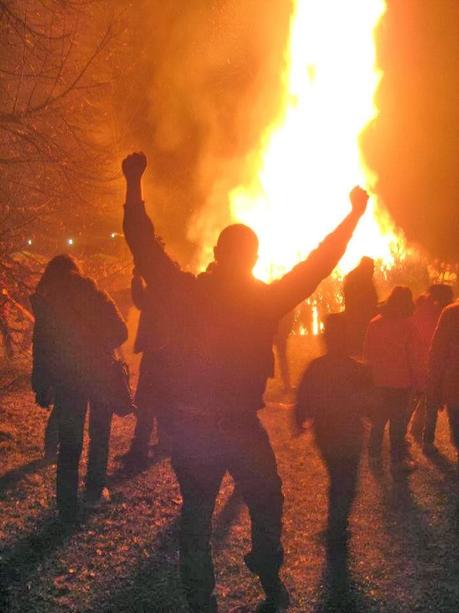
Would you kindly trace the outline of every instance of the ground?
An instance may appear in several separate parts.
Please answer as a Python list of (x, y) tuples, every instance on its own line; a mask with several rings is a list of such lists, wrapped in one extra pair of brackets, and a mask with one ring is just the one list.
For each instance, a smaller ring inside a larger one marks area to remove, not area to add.
[[(181, 498), (168, 458), (157, 458), (144, 473), (129, 478), (120, 471), (116, 456), (126, 451), (135, 424), (132, 417), (114, 419), (109, 477), (113, 501), (92, 515), (75, 532), (63, 532), (54, 520), (54, 466), (41, 461), (46, 411), (36, 406), (23, 378), (19, 378), (2, 393), (0, 419), (0, 610), (19, 612), (186, 612), (177, 570), (177, 529)], [(371, 472), (366, 455), (362, 456), (360, 487), (351, 522), (352, 533), (348, 560), (327, 558), (321, 535), (326, 519), (326, 475), (309, 433), (297, 439), (291, 436), (291, 408), (280, 400), (276, 380), (267, 391), (268, 406), (259, 414), (270, 435), (277, 457), (285, 493), (284, 543), (286, 554), (283, 576), (291, 594), (293, 612), (451, 612), (459, 611), (459, 577), (458, 482), (445, 414), (440, 417), (438, 440), (441, 454), (433, 461), (426, 458), (415, 445), (412, 452), (419, 464), (418, 470), (405, 480), (391, 477), (386, 447), (382, 472)], [(243, 566), (242, 557), (249, 547), (249, 525), (247, 511), (233, 491), (232, 479), (225, 478), (215, 512), (213, 547), (217, 578), (217, 591), (221, 613), (253, 611), (262, 596), (257, 582)], [(303, 341), (293, 339), (295, 379), (311, 352)]]

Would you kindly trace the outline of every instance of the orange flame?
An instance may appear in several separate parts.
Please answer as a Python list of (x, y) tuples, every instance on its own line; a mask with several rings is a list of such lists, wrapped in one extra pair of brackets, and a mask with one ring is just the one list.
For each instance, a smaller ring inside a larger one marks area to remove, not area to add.
[(260, 240), (260, 257), (254, 272), (260, 278), (266, 280), (278, 277), (307, 255), (328, 232), (342, 219), (349, 209), (348, 194), (354, 184), (364, 185), (372, 195), (368, 209), (357, 230), (339, 267), (341, 275), (355, 265), (363, 254), (380, 260), (383, 266), (391, 266), (393, 249), (404, 252), (403, 238), (398, 235), (373, 190), (375, 178), (362, 161), (358, 142), (360, 133), (378, 113), (372, 100), (381, 75), (375, 67), (375, 51), (374, 30), (386, 9), (384, 0), (349, 0), (345, 2), (326, 0), (297, 0), (291, 23), (290, 41), (286, 62), (284, 107), (281, 118), (266, 131), (252, 184), (238, 187), (230, 193), (231, 216), (234, 221), (245, 223), (256, 231)]

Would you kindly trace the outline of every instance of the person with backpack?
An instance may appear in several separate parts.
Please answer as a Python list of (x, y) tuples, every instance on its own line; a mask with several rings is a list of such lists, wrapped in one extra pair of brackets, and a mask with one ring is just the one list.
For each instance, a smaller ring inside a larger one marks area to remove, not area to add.
[(249, 509), (252, 526), (252, 549), (245, 557), (246, 566), (260, 579), (266, 598), (260, 610), (275, 611), (288, 604), (288, 593), (279, 575), (283, 559), (281, 538), (283, 495), (274, 454), (267, 434), (256, 414), (263, 406), (263, 395), (267, 379), (273, 374), (273, 338), (281, 318), (312, 293), (323, 278), (330, 274), (342, 256), (356, 226), (366, 207), (368, 196), (360, 187), (351, 192), (352, 211), (309, 257), (279, 280), (269, 285), (255, 279), (252, 274), (258, 251), (258, 239), (254, 232), (243, 224), (230, 225), (220, 233), (214, 251), (214, 263), (207, 272), (197, 276), (183, 272), (166, 253), (145, 210), (141, 188), (141, 178), (146, 167), (146, 157), (140, 153), (133, 153), (124, 160), (122, 166), (126, 181), (126, 201), (124, 211), (124, 232), (136, 266), (148, 286), (160, 296), (161, 306), (169, 318), (170, 338), (167, 351), (169, 369), (172, 443), (172, 464), (180, 486), (183, 500), (180, 534), (180, 568), (182, 583), (190, 609), (200, 613), (218, 610), (214, 591), (215, 583), (210, 544), (212, 513), (225, 471), (231, 474)]
[(67, 524), (77, 521), (78, 507), (77, 501), (79, 465), (83, 444), (84, 421), (89, 405), (89, 447), (86, 483), (86, 502), (92, 506), (110, 495), (105, 487), (111, 423), (113, 408), (110, 398), (110, 372), (113, 362), (115, 349), (127, 339), (127, 328), (114, 303), (106, 293), (98, 289), (94, 281), (84, 276), (73, 258), (65, 254), (56, 256), (48, 263), (31, 299), (34, 315), (32, 388), (36, 395), (36, 404), (48, 408), (53, 402), (58, 426), (58, 448), (56, 490), (57, 506), (60, 519)]

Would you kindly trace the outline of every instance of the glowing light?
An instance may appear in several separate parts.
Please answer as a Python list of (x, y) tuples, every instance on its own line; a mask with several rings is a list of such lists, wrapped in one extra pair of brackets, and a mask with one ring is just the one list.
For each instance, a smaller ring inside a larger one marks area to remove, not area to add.
[(69, 238), (67, 239), (67, 243), (69, 246), (73, 246), (74, 244), (74, 240), (73, 238)]
[(111, 238), (114, 239), (116, 238), (117, 234), (116, 232), (112, 232), (110, 235)]
[(33, 242), (32, 239), (28, 239), (27, 241), (27, 245), (31, 246)]
[(297, 0), (291, 23), (290, 41), (286, 64), (284, 106), (280, 119), (267, 130), (251, 184), (241, 186), (230, 193), (231, 214), (234, 221), (246, 223), (256, 231), (260, 240), (260, 257), (254, 273), (265, 281), (278, 277), (307, 255), (350, 209), (348, 194), (353, 185), (360, 184), (373, 194), (368, 209), (357, 230), (340, 265), (341, 274), (356, 265), (363, 254), (380, 259), (385, 266), (393, 264), (392, 249), (395, 244), (399, 253), (403, 239), (398, 236), (373, 191), (375, 178), (364, 165), (359, 148), (359, 134), (378, 113), (372, 100), (380, 77), (375, 67), (375, 44), (373, 32), (385, 9), (384, 0), (349, 0), (345, 2), (326, 0)]

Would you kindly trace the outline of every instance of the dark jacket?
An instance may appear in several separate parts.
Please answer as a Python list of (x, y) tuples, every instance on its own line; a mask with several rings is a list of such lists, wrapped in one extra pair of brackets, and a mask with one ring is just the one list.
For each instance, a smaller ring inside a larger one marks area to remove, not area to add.
[(58, 286), (31, 295), (31, 302), (35, 318), (33, 337), (33, 357), (32, 388), (37, 393), (41, 393), (52, 387), (60, 386), (72, 389), (84, 390), (92, 376), (102, 362), (112, 358), (114, 350), (127, 339), (127, 328), (115, 304), (106, 293), (98, 289), (93, 280), (72, 272)]
[(459, 303), (455, 303), (446, 307), (442, 312), (433, 337), (429, 358), (428, 381), (428, 400), (431, 405), (438, 407), (445, 404), (459, 408)]
[(342, 256), (359, 218), (352, 212), (342, 223), (308, 258), (279, 280), (269, 285), (248, 276), (245, 283), (232, 284), (219, 273), (218, 266), (198, 277), (180, 270), (165, 252), (161, 241), (155, 236), (154, 229), (142, 203), (129, 203), (125, 205), (124, 230), (127, 241), (133, 254), (136, 268), (150, 287), (154, 288), (158, 299), (158, 306), (168, 315), (170, 322), (168, 356), (170, 360), (170, 379), (173, 383), (172, 400), (190, 410), (219, 412), (223, 413), (256, 411), (263, 406), (262, 398), (267, 378), (273, 373), (272, 341), (280, 319), (314, 291), (321, 280), (329, 275)]
[(315, 436), (319, 448), (341, 455), (360, 447), (363, 431), (363, 417), (371, 415), (377, 401), (376, 390), (373, 385), (370, 371), (366, 366), (350, 357), (342, 355), (325, 354), (311, 362), (303, 375), (299, 388), (295, 416), (299, 426), (308, 419), (312, 419)]

